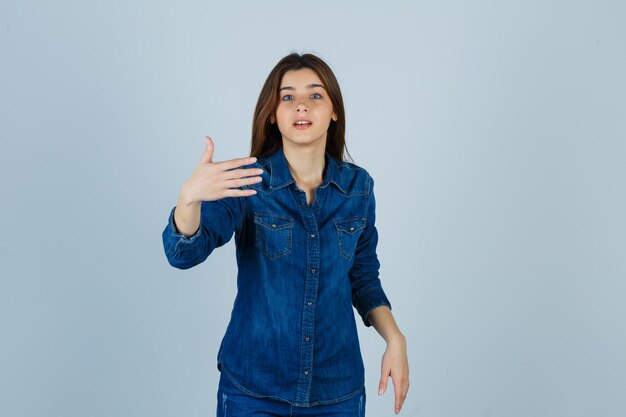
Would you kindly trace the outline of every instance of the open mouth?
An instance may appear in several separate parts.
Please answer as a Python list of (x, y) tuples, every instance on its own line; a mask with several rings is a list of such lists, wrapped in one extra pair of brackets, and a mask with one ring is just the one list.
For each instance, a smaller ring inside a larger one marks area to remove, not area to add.
[(301, 129), (306, 129), (312, 125), (312, 122), (307, 120), (298, 120), (292, 124), (296, 129), (303, 130)]

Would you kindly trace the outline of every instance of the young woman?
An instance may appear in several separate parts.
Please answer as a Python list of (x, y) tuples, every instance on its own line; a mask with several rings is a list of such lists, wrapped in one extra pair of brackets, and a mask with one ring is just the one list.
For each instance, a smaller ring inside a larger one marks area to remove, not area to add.
[(238, 268), (237, 293), (229, 323), (218, 353), (217, 364), (220, 374), (217, 416), (363, 416), (365, 411), (364, 369), (353, 311), (353, 305), (366, 326), (373, 326), (388, 344), (382, 360), (379, 394), (383, 394), (391, 376), (395, 393), (394, 412), (400, 411), (409, 387), (406, 342), (391, 313), (391, 306), (381, 286), (376, 248), (378, 237), (375, 225), (375, 202), (372, 178), (365, 169), (344, 160), (345, 140), (345, 119), (342, 95), (335, 76), (327, 64), (314, 55), (293, 53), (280, 60), (270, 73), (260, 93), (254, 116), (250, 156), (214, 163), (212, 139), (206, 136), (206, 148), (196, 169), (182, 187), (177, 205), (171, 210), (168, 223), (162, 235), (166, 256), (172, 266), (182, 269), (190, 268), (204, 261), (214, 249), (225, 244), (235, 235)]

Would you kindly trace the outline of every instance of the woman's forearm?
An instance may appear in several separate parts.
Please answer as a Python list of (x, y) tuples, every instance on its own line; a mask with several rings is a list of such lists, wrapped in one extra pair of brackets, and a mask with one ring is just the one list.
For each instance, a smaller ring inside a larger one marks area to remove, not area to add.
[(409, 388), (409, 370), (407, 352), (406, 340), (404, 336), (400, 331), (394, 319), (388, 306), (381, 306), (372, 310), (368, 313), (367, 318), (372, 325), (385, 340), (388, 343), (381, 363), (381, 375), (378, 392), (380, 396), (386, 392), (389, 377), (391, 377), (394, 385), (394, 410), (397, 415), (400, 412)]
[(201, 202), (197, 201), (191, 202), (190, 203), (183, 187), (179, 195), (179, 199), (174, 212), (174, 220), (175, 226), (178, 232), (189, 238), (195, 234), (199, 229), (201, 214)]
[(368, 320), (372, 325), (388, 344), (392, 342), (400, 341), (406, 343), (405, 337), (400, 330), (397, 325), (389, 307), (385, 306), (380, 306), (370, 311), (367, 316)]

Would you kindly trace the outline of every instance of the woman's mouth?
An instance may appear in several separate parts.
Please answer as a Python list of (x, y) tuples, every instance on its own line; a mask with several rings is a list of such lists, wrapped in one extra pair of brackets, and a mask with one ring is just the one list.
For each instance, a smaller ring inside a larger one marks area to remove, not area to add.
[(293, 124), (294, 128), (299, 130), (303, 130), (309, 128), (312, 124), (312, 122), (311, 121), (302, 119), (303, 120), (296, 120)]

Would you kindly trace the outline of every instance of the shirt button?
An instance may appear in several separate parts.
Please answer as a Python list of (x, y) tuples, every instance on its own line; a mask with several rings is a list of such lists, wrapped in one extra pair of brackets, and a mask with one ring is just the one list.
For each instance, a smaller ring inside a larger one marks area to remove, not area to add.
[[(354, 227), (350, 227), (350, 231), (353, 231), (354, 229)], [(274, 225), (273, 224), (273, 226), (274, 226)]]
[(309, 372), (308, 371), (304, 371), (304, 374), (307, 375), (308, 375)]
[(308, 306), (311, 306), (312, 304), (311, 300), (310, 302), (309, 300), (307, 303)]
[(276, 228), (277, 227), (276, 224), (272, 224), (271, 226), (272, 228)]
[(311, 268), (311, 272), (314, 273), (316, 272), (316, 268)]
[(311, 238), (315, 238), (315, 234), (311, 234), (310, 236)]
[(310, 337), (305, 337), (305, 341), (308, 342), (310, 341)]

